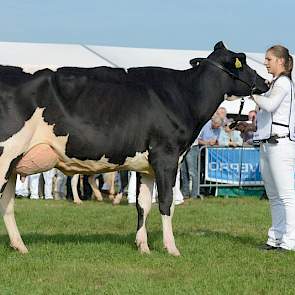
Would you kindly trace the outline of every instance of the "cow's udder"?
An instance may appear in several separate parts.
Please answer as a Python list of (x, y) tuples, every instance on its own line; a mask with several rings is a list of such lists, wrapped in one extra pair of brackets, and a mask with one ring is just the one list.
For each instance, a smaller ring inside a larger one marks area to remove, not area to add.
[(25, 176), (45, 171), (49, 170), (55, 166), (58, 160), (58, 157), (54, 150), (47, 144), (38, 144), (38, 145), (29, 150), (21, 159), (18, 163), (16, 167), (16, 172), (22, 176)]

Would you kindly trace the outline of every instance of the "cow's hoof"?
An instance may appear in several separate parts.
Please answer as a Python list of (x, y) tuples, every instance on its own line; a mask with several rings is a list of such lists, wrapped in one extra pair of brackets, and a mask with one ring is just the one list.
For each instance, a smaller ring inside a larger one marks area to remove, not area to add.
[(120, 194), (117, 194), (115, 198), (114, 198), (112, 203), (113, 205), (117, 205), (120, 204), (123, 194), (122, 193), (118, 193)]
[(138, 249), (141, 254), (150, 254), (150, 250), (148, 246), (147, 241), (139, 238), (140, 239), (136, 239), (135, 242), (136, 246), (137, 244)]
[(138, 249), (141, 254), (150, 254), (150, 250), (147, 244), (143, 243), (139, 244), (141, 245), (138, 245)]
[(84, 203), (80, 200), (78, 201), (73, 201), (73, 203), (79, 205), (83, 204)]
[(170, 255), (175, 256), (181, 256), (181, 255), (178, 249), (174, 246), (170, 247), (164, 246), (164, 247)]
[(15, 250), (22, 254), (27, 254), (29, 252), (26, 246), (24, 245), (14, 245), (10, 244), (10, 247)]

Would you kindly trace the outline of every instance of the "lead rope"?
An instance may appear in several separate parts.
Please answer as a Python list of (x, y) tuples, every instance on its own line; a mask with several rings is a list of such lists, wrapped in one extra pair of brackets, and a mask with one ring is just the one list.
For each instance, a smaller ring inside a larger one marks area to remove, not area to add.
[[(245, 100), (243, 96), (241, 99), (240, 107), (238, 115), (234, 121), (229, 126), (230, 129), (234, 128), (238, 124), (238, 120), (239, 122), (241, 118), (241, 114), (244, 104)], [(242, 146), (240, 151), (239, 158), (240, 158), (239, 165), (239, 187), (241, 187), (242, 178), (242, 174), (243, 154), (243, 148)]]
[(235, 122), (232, 122), (229, 126), (230, 129), (232, 129), (236, 127), (238, 123), (238, 121), (242, 120), (241, 119), (241, 118), (242, 108), (243, 110), (245, 100), (243, 96), (241, 99), (239, 112), (238, 115), (234, 121)]

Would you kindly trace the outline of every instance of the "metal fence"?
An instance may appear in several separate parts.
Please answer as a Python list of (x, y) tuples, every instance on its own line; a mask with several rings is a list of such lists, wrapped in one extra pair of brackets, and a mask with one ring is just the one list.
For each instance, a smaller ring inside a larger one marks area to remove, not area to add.
[(242, 187), (251, 186), (249, 187), (263, 186), (263, 182), (261, 178), (259, 162), (259, 148), (250, 146), (246, 146), (233, 148), (229, 147), (219, 146), (210, 147), (206, 146), (202, 146), (199, 150), (198, 159), (198, 174), (197, 178), (198, 184), (198, 195), (200, 195), (200, 188), (205, 187)]

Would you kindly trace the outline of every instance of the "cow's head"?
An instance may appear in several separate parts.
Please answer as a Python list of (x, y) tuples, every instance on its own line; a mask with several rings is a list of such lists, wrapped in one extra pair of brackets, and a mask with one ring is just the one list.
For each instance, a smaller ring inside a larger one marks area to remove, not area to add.
[(222, 83), (226, 90), (226, 94), (229, 96), (235, 95), (236, 96), (247, 96), (253, 94), (260, 94), (265, 92), (269, 89), (266, 83), (266, 80), (257, 74), (256, 71), (249, 67), (246, 62), (246, 55), (243, 53), (236, 53), (227, 49), (222, 42), (218, 42), (214, 47), (214, 51), (209, 55), (207, 59), (203, 59), (203, 63), (200, 59), (195, 59), (190, 62), (194, 66), (196, 62), (200, 63), (204, 66), (208, 67), (208, 70), (213, 73), (214, 72), (218, 74), (223, 82)]
[(269, 88), (267, 84), (265, 79), (257, 74), (256, 71), (249, 67), (246, 62), (246, 55), (243, 53), (236, 53), (229, 50), (224, 46), (223, 42), (218, 42), (215, 46), (213, 51), (208, 58), (216, 61), (229, 70), (229, 72), (235, 74), (229, 78), (232, 79), (228, 79), (229, 87), (228, 95), (244, 96), (252, 94), (260, 94), (266, 92)]

